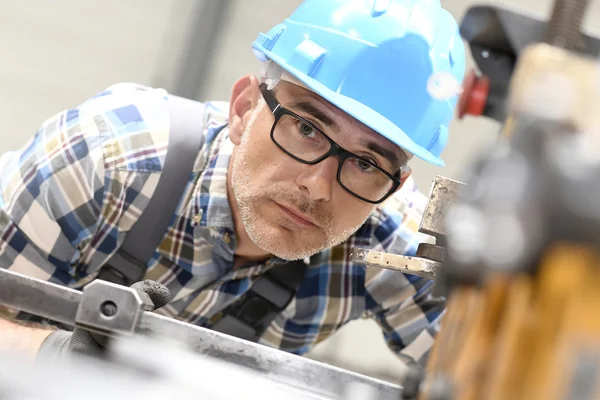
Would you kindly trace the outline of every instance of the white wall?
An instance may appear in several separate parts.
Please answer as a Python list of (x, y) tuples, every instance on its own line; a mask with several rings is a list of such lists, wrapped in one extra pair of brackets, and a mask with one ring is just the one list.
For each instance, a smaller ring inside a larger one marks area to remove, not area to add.
[(143, 0), (55, 0), (51, 1), (39, 0), (16, 1), (0, 0), (0, 120), (2, 124), (0, 131), (0, 152), (22, 144), (33, 132), (43, 119), (66, 107), (75, 105), (110, 84), (121, 81), (136, 81), (150, 84), (162, 50), (164, 33), (168, 30), (174, 0), (147, 1)]
[[(95, 92), (115, 82), (131, 81), (170, 88), (173, 83), (179, 53), (195, 0), (25, 0), (0, 0), (0, 152), (20, 146), (33, 132), (42, 120), (61, 109), (77, 104)], [(238, 0), (227, 17), (228, 28), (221, 38), (211, 68), (211, 75), (203, 92), (206, 98), (228, 100), (231, 85), (240, 75), (257, 72), (258, 64), (249, 47), (259, 31), (265, 31), (292, 11), (301, 0)], [(356, 321), (343, 328), (337, 336), (317, 347), (310, 356), (361, 372), (392, 380), (399, 376), (399, 364), (385, 346), (378, 328), (371, 321)], [(413, 164), (415, 177), (422, 190), (428, 190), (430, 180), (437, 174), (460, 179), (465, 163), (480, 145), (494, 142), (498, 126), (486, 120), (468, 118), (452, 123), (450, 140), (444, 155), (447, 165), (443, 170), (418, 161)], [(534, 0), (528, 1), (504, 0), (503, 3), (546, 14), (550, 11), (550, 1)], [(458, 20), (471, 2), (460, 0), (445, 0), (444, 4)], [(587, 23), (588, 27), (600, 23), (600, 4), (594, 2)]]

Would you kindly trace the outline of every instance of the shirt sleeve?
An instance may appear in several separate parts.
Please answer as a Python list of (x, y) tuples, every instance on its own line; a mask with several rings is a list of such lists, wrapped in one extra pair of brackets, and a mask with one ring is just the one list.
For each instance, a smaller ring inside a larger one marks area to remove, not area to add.
[[(439, 331), (440, 321), (445, 311), (445, 303), (443, 299), (437, 298), (432, 295), (433, 281), (414, 276), (404, 277), (393, 271), (386, 271), (374, 277), (371, 283), (371, 291), (376, 294), (372, 300), (378, 304), (371, 311), (373, 317), (383, 330), (384, 338), (390, 349), (394, 352), (405, 362), (415, 361), (424, 367), (437, 335)], [(385, 289), (380, 287), (385, 285)]]
[[(389, 347), (405, 362), (416, 362), (424, 367), (440, 326), (440, 321), (445, 311), (445, 301), (441, 298), (434, 297), (432, 293), (434, 282), (428, 279), (391, 270), (372, 268), (368, 268), (366, 273), (367, 307), (370, 314), (382, 329), (385, 340)], [(434, 238), (418, 233), (420, 223), (427, 200), (426, 196), (419, 192), (411, 178), (405, 187), (387, 204), (379, 222), (379, 228), (375, 230), (376, 250), (410, 256), (414, 256), (419, 243), (425, 242), (432, 243)]]
[(153, 173), (160, 171), (168, 134), (168, 116), (164, 117), (164, 93), (132, 84), (116, 84), (75, 107), (62, 111), (43, 122), (28, 143), (20, 149), (0, 155), (0, 267), (59, 284), (73, 285), (98, 268), (117, 248), (117, 244), (122, 235), (133, 223), (150, 196), (157, 180)]

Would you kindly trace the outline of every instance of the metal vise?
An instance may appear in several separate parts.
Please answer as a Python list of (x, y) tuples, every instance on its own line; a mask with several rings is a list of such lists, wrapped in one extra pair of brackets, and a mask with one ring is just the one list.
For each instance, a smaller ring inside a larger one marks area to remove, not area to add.
[(449, 207), (457, 197), (460, 190), (465, 184), (449, 178), (438, 176), (433, 180), (430, 190), (429, 197), (420, 226), (419, 232), (435, 237), (435, 244), (425, 243), (420, 244), (414, 257), (393, 254), (360, 248), (352, 248), (350, 255), (350, 261), (364, 264), (368, 266), (396, 270), (409, 274), (421, 276), (429, 279), (433, 279), (446, 257), (446, 239), (445, 214)]

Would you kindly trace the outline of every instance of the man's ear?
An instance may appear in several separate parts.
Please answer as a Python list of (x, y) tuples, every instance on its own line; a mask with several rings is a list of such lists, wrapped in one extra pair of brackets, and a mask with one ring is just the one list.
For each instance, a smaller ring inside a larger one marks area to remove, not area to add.
[(229, 135), (231, 140), (235, 145), (239, 145), (241, 141), (241, 137), (244, 131), (253, 109), (257, 105), (259, 96), (259, 84), (257, 78), (251, 75), (246, 75), (239, 79), (233, 86), (230, 100), (229, 117)]
[(412, 172), (412, 169), (408, 166), (406, 166), (402, 168), (401, 177), (401, 183), (397, 190), (400, 190), (403, 186), (407, 179), (411, 176)]

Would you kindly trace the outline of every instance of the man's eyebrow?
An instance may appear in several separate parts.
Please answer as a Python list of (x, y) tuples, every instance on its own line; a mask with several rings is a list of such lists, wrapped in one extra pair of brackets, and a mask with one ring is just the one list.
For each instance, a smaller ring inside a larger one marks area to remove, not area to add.
[[(408, 157), (403, 151), (403, 155), (400, 160), (395, 152), (373, 141), (367, 140), (360, 140), (361, 145), (387, 159), (391, 164), (395, 172), (397, 171), (408, 162)], [(319, 120), (324, 124), (339, 133), (340, 129), (338, 124), (320, 109), (310, 102), (306, 101), (298, 101), (293, 103), (289, 106), (291, 107), (304, 112)]]
[(320, 121), (325, 125), (339, 133), (340, 130), (339, 125), (331, 118), (316, 106), (310, 102), (306, 101), (298, 101), (291, 104), (290, 107), (297, 109), (311, 115), (311, 116)]
[(377, 143), (372, 141), (366, 140), (362, 140), (360, 144), (364, 146), (368, 149), (380, 155), (388, 160), (392, 164), (393, 172), (397, 171), (408, 161), (408, 157), (401, 157), (404, 159), (400, 160), (394, 151), (384, 147)]

